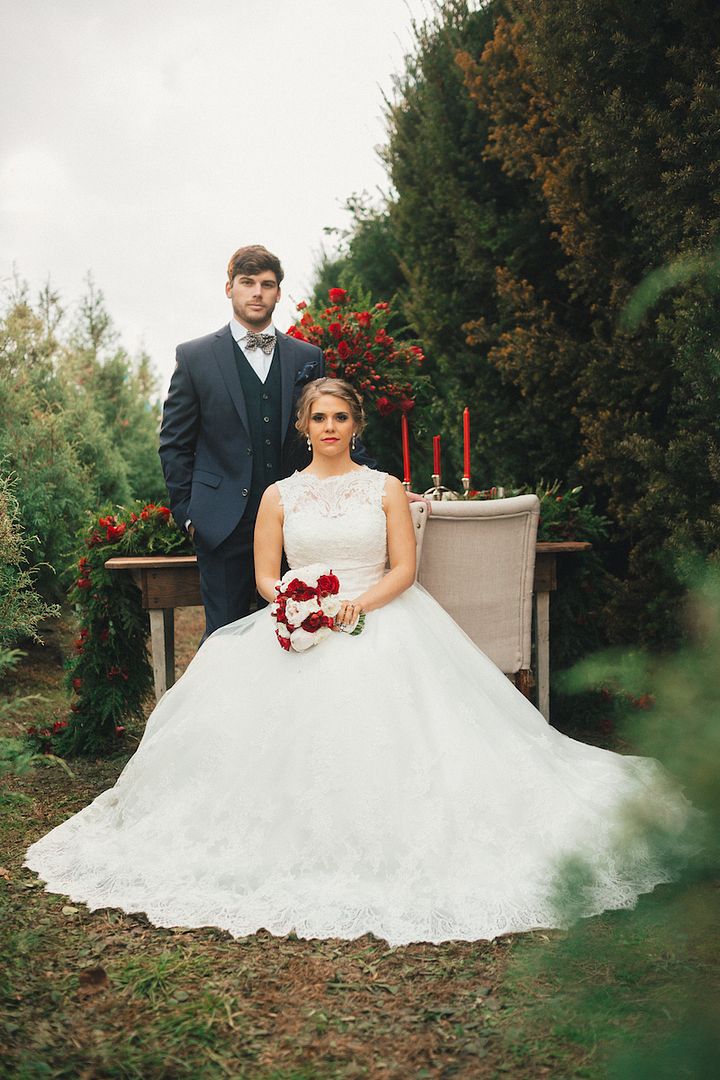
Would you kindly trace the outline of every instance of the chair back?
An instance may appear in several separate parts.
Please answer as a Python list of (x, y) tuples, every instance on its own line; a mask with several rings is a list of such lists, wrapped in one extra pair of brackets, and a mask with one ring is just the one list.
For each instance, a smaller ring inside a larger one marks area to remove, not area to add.
[(506, 675), (531, 667), (532, 601), (536, 542), (540, 504), (536, 495), (524, 495), (505, 499), (482, 501), (434, 501), (423, 532), (417, 580), (448, 612), (470, 637)]

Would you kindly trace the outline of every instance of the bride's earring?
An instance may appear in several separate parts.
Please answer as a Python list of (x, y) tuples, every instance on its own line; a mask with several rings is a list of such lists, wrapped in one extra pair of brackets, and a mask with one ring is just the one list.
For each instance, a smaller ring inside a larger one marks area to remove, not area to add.
[(312, 451), (312, 444), (310, 438), (308, 434), (306, 441), (307, 441), (307, 447), (308, 451)]
[(351, 443), (351, 448), (353, 452), (356, 448), (356, 434), (357, 433), (353, 432)]

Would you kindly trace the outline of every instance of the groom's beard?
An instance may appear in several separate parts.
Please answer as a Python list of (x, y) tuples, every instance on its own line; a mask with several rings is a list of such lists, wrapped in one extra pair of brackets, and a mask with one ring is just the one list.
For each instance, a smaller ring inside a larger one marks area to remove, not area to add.
[(236, 319), (243, 324), (247, 324), (250, 328), (256, 331), (262, 331), (271, 323), (276, 304), (264, 304), (260, 305), (256, 308), (251, 308), (248, 301), (234, 309), (234, 314)]

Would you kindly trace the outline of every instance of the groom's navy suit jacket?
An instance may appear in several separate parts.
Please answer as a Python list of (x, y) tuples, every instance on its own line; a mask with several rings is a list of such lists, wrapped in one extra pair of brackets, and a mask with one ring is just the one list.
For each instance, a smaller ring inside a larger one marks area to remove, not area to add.
[[(247, 411), (229, 325), (214, 333), (180, 345), (177, 349), (176, 363), (164, 409), (160, 437), (160, 455), (173, 515), (181, 529), (190, 518), (206, 548), (213, 550), (229, 536), (243, 517), (250, 493), (252, 472), (252, 450)], [(305, 384), (324, 375), (324, 358), (320, 348), (276, 331), (275, 360), (279, 360), (281, 375), (281, 457), (283, 477), (309, 464), (310, 458), (305, 442), (294, 427), (297, 400)], [(353, 459), (374, 466), (359, 443)]]

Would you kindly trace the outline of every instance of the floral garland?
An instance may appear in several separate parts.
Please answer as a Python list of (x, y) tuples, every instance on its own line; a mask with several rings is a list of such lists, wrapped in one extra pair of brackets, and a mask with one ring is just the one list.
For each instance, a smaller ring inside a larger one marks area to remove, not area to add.
[(33, 749), (55, 754), (90, 754), (106, 751), (124, 732), (125, 720), (144, 717), (143, 704), (153, 684), (152, 669), (147, 648), (149, 622), (147, 612), (142, 609), (140, 592), (127, 574), (107, 571), (104, 564), (111, 556), (192, 554), (191, 544), (174, 523), (167, 507), (137, 502), (133, 508), (116, 508), (114, 513), (91, 517), (90, 525), (79, 537), (83, 552), (76, 562), (77, 576), (68, 593), (81, 627), (73, 646), (73, 654), (66, 664), (66, 683), (74, 698), (68, 719), (55, 721), (52, 727), (30, 728), (27, 734)]
[(407, 414), (415, 407), (414, 383), (425, 358), (421, 348), (414, 344), (400, 343), (388, 333), (387, 326), (392, 314), (391, 305), (386, 302), (378, 302), (368, 310), (355, 309), (350, 293), (340, 287), (328, 290), (329, 306), (314, 314), (304, 300), (297, 304), (297, 310), (302, 313), (298, 325), (291, 326), (287, 331), (289, 335), (319, 346), (323, 351), (327, 375), (347, 380), (372, 403), (382, 417), (397, 411)]

